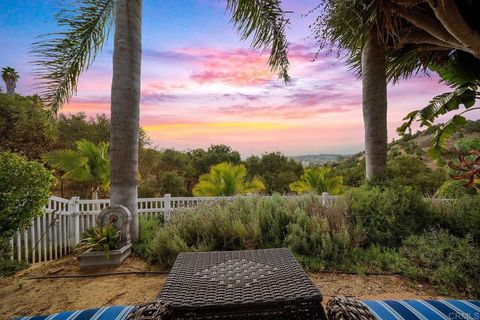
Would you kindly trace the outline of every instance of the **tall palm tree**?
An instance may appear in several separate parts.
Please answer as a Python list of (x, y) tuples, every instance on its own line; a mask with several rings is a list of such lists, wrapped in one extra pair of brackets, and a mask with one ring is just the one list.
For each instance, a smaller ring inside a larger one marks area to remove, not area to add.
[[(78, 0), (75, 8), (62, 10), (56, 17), (58, 25), (66, 31), (48, 35), (33, 45), (33, 52), (38, 58), (36, 63), (38, 67), (37, 74), (43, 85), (43, 100), (55, 113), (76, 91), (78, 78), (82, 72), (90, 66), (108, 38), (110, 28), (113, 24), (115, 28), (113, 62), (113, 74), (111, 94), (111, 137), (110, 142), (111, 176), (111, 205), (125, 205), (132, 212), (132, 241), (138, 241), (137, 186), (139, 110), (141, 69), (141, 42), (142, 0)], [(252, 38), (252, 48), (269, 49), (271, 53), (268, 62), (271, 70), (277, 72), (284, 81), (289, 81), (287, 52), (288, 48), (285, 32), (288, 21), (280, 6), (280, 0), (225, 0), (228, 12), (242, 39)]]
[(2, 78), (6, 84), (7, 94), (12, 96), (15, 94), (16, 82), (18, 81), (19, 77), (18, 73), (16, 72), (14, 68), (10, 67), (6, 67), (2, 68)]
[(315, 168), (307, 168), (304, 173), (299, 180), (294, 182), (290, 184), (290, 190), (299, 193), (307, 193), (314, 192), (318, 194), (325, 192), (335, 195), (340, 194), (342, 191), (343, 178), (340, 176), (331, 176), (331, 167), (317, 167)]
[(362, 105), (365, 135), (365, 143), (366, 179), (373, 180), (382, 179), (386, 176), (387, 160), (387, 145), (388, 141), (387, 120), (387, 86), (385, 64), (385, 47), (383, 42), (377, 35), (377, 27), (371, 27), (367, 33), (364, 46), (361, 53), (362, 75)]
[(213, 166), (210, 168), (210, 172), (200, 176), (199, 182), (193, 187), (193, 194), (196, 196), (231, 196), (239, 194), (255, 193), (265, 190), (265, 186), (261, 180), (255, 177), (248, 181), (246, 180), (247, 172), (246, 168), (243, 164), (237, 165), (233, 165), (225, 162)]
[(337, 45), (341, 51), (346, 51), (346, 59), (356, 70), (362, 81), (362, 105), (365, 134), (365, 141), (366, 179), (371, 180), (381, 180), (386, 176), (387, 153), (387, 86), (385, 65), (386, 61), (385, 50), (386, 34), (385, 30), (388, 26), (379, 24), (382, 19), (380, 9), (375, 0), (371, 1), (365, 0), (327, 0), (321, 16), (317, 21), (314, 27), (316, 37), (320, 42), (321, 47), (333, 45)]
[(346, 61), (362, 76), (363, 91), (362, 100), (365, 128), (366, 174), (369, 181), (384, 177), (386, 172), (386, 147), (387, 141), (386, 118), (387, 111), (386, 90), (386, 79), (393, 82), (427, 70), (445, 60), (452, 51), (459, 50), (480, 58), (480, 30), (478, 30), (478, 15), (473, 13), (479, 12), (480, 1), (440, 0), (325, 0), (322, 13), (314, 25), (314, 33), (322, 46), (337, 45), (342, 52), (346, 52)]
[(49, 165), (64, 172), (62, 178), (81, 182), (85, 182), (89, 184), (91, 188), (92, 199), (98, 199), (98, 193), (100, 189), (107, 191), (110, 184), (110, 162), (108, 156), (109, 143), (101, 142), (97, 145), (90, 141), (83, 139), (75, 142), (76, 150), (55, 150), (42, 155), (42, 160)]

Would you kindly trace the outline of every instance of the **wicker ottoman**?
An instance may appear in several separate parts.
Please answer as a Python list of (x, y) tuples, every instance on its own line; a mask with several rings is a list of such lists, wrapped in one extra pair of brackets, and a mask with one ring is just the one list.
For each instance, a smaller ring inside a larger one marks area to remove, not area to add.
[(326, 319), (321, 303), (322, 297), (320, 292), (310, 280), (288, 249), (267, 249), (259, 250), (195, 253), (183, 253), (179, 255), (157, 299), (170, 305), (173, 319), (302, 319), (307, 320)]

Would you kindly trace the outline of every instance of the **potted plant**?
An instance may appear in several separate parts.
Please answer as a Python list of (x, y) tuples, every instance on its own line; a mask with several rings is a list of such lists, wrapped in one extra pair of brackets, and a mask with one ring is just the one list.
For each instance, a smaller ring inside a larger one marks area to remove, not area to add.
[(81, 268), (86, 267), (117, 266), (120, 265), (131, 252), (131, 244), (121, 246), (121, 232), (115, 228), (114, 224), (110, 224), (104, 227), (93, 227), (86, 230), (83, 237), (74, 251), (78, 254), (78, 258)]

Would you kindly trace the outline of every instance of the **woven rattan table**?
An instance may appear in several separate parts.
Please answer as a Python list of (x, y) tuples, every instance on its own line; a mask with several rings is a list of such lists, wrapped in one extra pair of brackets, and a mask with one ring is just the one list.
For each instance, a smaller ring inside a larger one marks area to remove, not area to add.
[(320, 302), (322, 297), (320, 292), (311, 281), (288, 249), (266, 249), (258, 250), (194, 253), (180, 253), (158, 297), (159, 300), (169, 303), (173, 308), (173, 319), (303, 319), (307, 320), (326, 319)]

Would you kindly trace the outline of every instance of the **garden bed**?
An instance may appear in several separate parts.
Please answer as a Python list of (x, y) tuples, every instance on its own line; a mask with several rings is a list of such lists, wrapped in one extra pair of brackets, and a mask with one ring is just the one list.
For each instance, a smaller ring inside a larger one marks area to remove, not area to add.
[[(158, 267), (134, 257), (128, 258), (120, 267), (91, 270), (80, 270), (74, 257), (69, 256), (59, 260), (37, 264), (13, 276), (0, 279), (0, 319), (7, 319), (15, 315), (46, 314), (67, 310), (89, 308), (108, 305), (130, 305), (145, 302), (155, 298), (163, 285), (167, 275), (123, 275), (73, 279), (26, 280), (25, 277), (49, 275), (84, 275), (110, 272), (147, 271), (159, 271)], [(370, 276), (324, 273), (311, 273), (310, 277), (321, 290), (325, 297), (325, 302), (333, 296), (340, 295), (351, 295), (366, 299), (403, 299), (440, 298), (428, 286), (410, 281), (399, 276)]]

